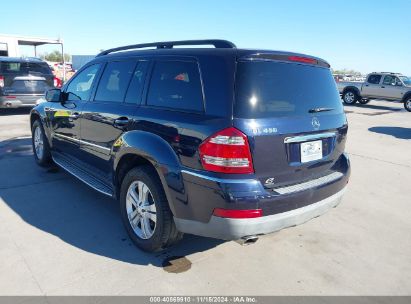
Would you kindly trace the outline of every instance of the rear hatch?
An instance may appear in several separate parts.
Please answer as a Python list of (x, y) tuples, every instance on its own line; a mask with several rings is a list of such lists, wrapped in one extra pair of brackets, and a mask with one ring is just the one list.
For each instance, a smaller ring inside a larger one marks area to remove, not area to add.
[(258, 179), (268, 188), (273, 188), (307, 181), (331, 174), (338, 170), (338, 162), (344, 150), (347, 127), (346, 118), (336, 85), (329, 68), (328, 64), (317, 59), (295, 56), (265, 56), (261, 58), (260, 54), (256, 57), (250, 56), (238, 60), (237, 66), (235, 90), (234, 116), (233, 123), (235, 127), (245, 133), (249, 139), (255, 173)]
[(4, 61), (0, 63), (0, 77), (2, 80), (0, 91), (3, 95), (42, 95), (47, 90), (53, 88), (54, 77), (47, 63), (40, 61), (36, 62), (28, 61)]

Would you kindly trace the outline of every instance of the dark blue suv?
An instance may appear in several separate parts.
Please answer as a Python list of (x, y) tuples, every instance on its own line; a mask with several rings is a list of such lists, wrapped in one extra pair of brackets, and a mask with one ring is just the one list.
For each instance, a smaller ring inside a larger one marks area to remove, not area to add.
[[(75, 74), (63, 88), (47, 91), (46, 101), (31, 111), (31, 122), (34, 155), (38, 164), (44, 166), (53, 162), (98, 191), (119, 200), (122, 218), (128, 233), (135, 244), (146, 251), (156, 251), (175, 243), (186, 233), (229, 240), (255, 241), (258, 236), (299, 224), (322, 214), (339, 203), (349, 178), (350, 168), (348, 157), (344, 152), (347, 132), (347, 122), (339, 95), (327, 61), (307, 55), (276, 51), (237, 49), (233, 43), (222, 40), (199, 40), (153, 43), (127, 46), (104, 51)], [(214, 47), (189, 47), (207, 45)]]

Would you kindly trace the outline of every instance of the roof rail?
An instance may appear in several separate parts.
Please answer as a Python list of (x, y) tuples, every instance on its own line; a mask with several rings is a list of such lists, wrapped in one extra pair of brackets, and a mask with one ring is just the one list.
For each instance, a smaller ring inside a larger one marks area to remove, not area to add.
[(151, 47), (155, 47), (158, 49), (169, 49), (175, 46), (194, 45), (212, 45), (216, 48), (236, 48), (235, 44), (229, 41), (225, 40), (213, 39), (208, 40), (191, 40), (177, 41), (157, 42), (140, 44), (130, 45), (114, 48), (103, 51), (96, 56), (97, 57), (120, 51), (136, 49), (143, 48)]
[(386, 74), (397, 75), (401, 75), (401, 73), (391, 72), (386, 72), (382, 71), (384, 72), (373, 72), (371, 73), (382, 74)]

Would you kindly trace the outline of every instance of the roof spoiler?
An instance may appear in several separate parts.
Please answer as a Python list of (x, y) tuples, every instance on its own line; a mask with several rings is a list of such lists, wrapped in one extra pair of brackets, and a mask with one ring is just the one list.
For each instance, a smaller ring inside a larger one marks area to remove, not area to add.
[(298, 55), (292, 54), (288, 55), (284, 54), (260, 53), (256, 53), (254, 54), (247, 55), (245, 56), (240, 58), (241, 60), (258, 61), (258, 60), (263, 61), (287, 61), (301, 63), (305, 64), (316, 65), (328, 68), (330, 68), (330, 64), (327, 62), (321, 59), (304, 55)]

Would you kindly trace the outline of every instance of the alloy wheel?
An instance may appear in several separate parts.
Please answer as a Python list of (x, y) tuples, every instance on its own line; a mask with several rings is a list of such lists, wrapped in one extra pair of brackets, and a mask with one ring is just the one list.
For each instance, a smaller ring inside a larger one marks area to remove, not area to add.
[(157, 216), (155, 203), (151, 192), (147, 185), (141, 181), (134, 181), (129, 187), (127, 192), (126, 201), (126, 206), (128, 219), (131, 226), (134, 232), (139, 238), (144, 239), (148, 239), (152, 237), (154, 233), (156, 227), (157, 221)]
[(355, 96), (353, 92), (348, 92), (344, 94), (344, 100), (347, 104), (351, 104), (355, 102)]
[(42, 159), (44, 151), (44, 145), (41, 127), (37, 126), (34, 131), (34, 146), (36, 155), (38, 159)]

